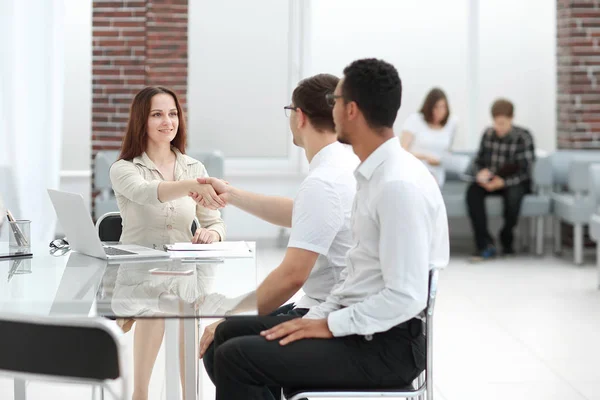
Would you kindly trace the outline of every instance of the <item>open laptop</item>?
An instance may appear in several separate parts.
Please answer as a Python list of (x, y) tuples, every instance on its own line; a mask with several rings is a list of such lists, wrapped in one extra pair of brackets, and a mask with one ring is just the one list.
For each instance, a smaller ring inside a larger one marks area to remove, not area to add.
[(48, 189), (48, 193), (55, 209), (59, 221), (68, 239), (71, 249), (83, 254), (94, 257), (107, 260), (122, 260), (156, 258), (169, 258), (169, 254), (165, 251), (161, 251), (137, 245), (115, 245), (107, 246), (102, 244), (97, 233), (90, 215), (85, 205), (83, 197), (79, 194), (65, 192)]

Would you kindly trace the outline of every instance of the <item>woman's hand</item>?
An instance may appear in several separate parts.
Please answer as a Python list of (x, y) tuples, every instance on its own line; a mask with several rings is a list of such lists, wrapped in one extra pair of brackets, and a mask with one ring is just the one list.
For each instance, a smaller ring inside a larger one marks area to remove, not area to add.
[(194, 190), (191, 190), (189, 195), (191, 196), (194, 194), (198, 197), (202, 199), (202, 205), (207, 208), (214, 210), (225, 207), (226, 203), (218, 196), (215, 190), (211, 184), (204, 184), (196, 183)]
[(198, 228), (193, 238), (192, 239), (192, 243), (196, 244), (200, 243), (201, 244), (209, 244), (215, 242), (219, 242), (221, 238), (217, 232), (203, 228)]

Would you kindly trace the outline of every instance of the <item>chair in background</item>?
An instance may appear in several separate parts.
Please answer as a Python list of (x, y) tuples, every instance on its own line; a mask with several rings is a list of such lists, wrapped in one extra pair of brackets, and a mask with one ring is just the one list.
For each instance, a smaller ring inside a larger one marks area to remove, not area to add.
[(424, 394), (428, 400), (433, 400), (433, 320), (438, 281), (439, 271), (435, 269), (430, 271), (429, 284), (429, 292), (426, 312), (425, 333), (427, 345), (426, 368), (411, 386), (394, 389), (345, 390), (342, 388), (334, 388), (326, 390), (320, 389), (313, 390), (309, 388), (303, 389), (294, 389), (290, 390), (284, 389), (282, 398), (290, 400), (299, 400), (307, 398), (368, 398), (372, 397), (383, 398), (392, 398), (423, 399)]
[[(99, 237), (102, 242), (119, 242), (122, 232), (122, 219), (119, 212), (110, 212), (101, 216), (96, 222), (96, 226)], [(197, 218), (194, 218), (191, 227), (191, 233), (194, 235), (199, 225)]]
[(596, 242), (596, 260), (598, 271), (598, 287), (600, 290), (600, 164), (594, 164), (589, 167), (589, 191), (595, 210), (590, 219), (589, 224), (591, 238)]
[[(66, 383), (89, 384), (95, 389), (101, 388), (102, 397), (105, 390), (116, 399), (127, 399), (129, 393), (128, 380), (123, 351), (122, 334), (115, 325), (101, 318), (65, 318), (0, 314), (0, 373), (15, 378), (15, 400), (26, 399), (25, 380), (47, 380)], [(116, 393), (110, 383), (120, 383), (120, 393)]]
[(552, 195), (552, 202), (554, 218), (554, 251), (561, 254), (562, 246), (561, 221), (573, 225), (573, 255), (574, 263), (580, 266), (583, 262), (584, 237), (583, 228), (589, 223), (591, 216), (595, 209), (595, 205), (589, 192), (589, 165), (600, 162), (600, 151), (560, 150), (551, 154), (554, 191)]

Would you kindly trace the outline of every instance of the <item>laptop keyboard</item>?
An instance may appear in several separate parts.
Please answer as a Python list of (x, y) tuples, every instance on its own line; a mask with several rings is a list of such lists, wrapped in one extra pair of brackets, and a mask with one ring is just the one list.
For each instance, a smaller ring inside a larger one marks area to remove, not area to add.
[(106, 255), (114, 256), (125, 255), (134, 255), (138, 253), (127, 251), (120, 249), (109, 247), (104, 247), (104, 248)]

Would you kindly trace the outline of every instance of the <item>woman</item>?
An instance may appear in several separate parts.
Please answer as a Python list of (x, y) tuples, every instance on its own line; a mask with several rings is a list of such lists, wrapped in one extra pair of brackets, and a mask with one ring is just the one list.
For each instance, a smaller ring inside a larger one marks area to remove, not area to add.
[[(122, 219), (123, 228), (120, 241), (125, 244), (135, 244), (162, 249), (164, 244), (179, 242), (209, 243), (225, 240), (225, 226), (217, 209), (225, 205), (210, 185), (199, 184), (195, 178), (208, 176), (206, 169), (200, 162), (186, 155), (186, 127), (181, 107), (175, 92), (163, 87), (147, 87), (138, 93), (133, 100), (126, 134), (123, 141), (119, 160), (111, 166), (110, 177)], [(134, 337), (134, 399), (147, 399), (149, 383), (154, 363), (164, 335), (164, 319), (141, 319), (136, 322)], [(189, 193), (197, 193), (207, 200), (208, 208), (198, 204), (189, 197)], [(191, 227), (196, 216), (201, 225), (192, 237)], [(120, 321), (122, 326), (128, 327), (127, 322)]]
[(402, 130), (401, 143), (404, 148), (423, 161), (441, 186), (443, 185), (445, 178), (444, 168), (441, 164), (441, 160), (445, 153), (449, 151), (454, 137), (457, 125), (456, 119), (451, 117), (449, 106), (445, 93), (440, 88), (434, 88), (428, 93), (422, 106), (420, 112), (410, 115), (405, 122)]

